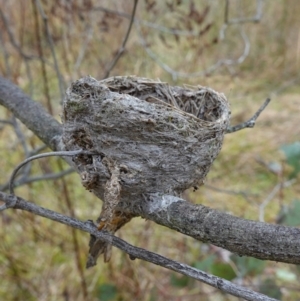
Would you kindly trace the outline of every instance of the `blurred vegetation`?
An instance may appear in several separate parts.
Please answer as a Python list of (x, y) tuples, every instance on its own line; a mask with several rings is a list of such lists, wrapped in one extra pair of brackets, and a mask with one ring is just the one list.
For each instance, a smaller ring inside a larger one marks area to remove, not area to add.
[[(251, 19), (245, 23), (228, 24), (224, 37), (220, 39), (220, 31), (224, 23), (225, 1), (168, 1), (140, 0), (135, 22), (125, 51), (110, 75), (134, 75), (159, 79), (173, 84), (204, 85), (225, 93), (231, 103), (233, 124), (248, 120), (268, 95), (272, 97), (271, 105), (263, 112), (254, 129), (248, 129), (226, 136), (223, 148), (208, 176), (206, 184), (196, 192), (188, 191), (185, 196), (191, 201), (229, 212), (248, 219), (299, 226), (299, 174), (300, 42), (300, 6), (298, 0), (264, 0), (260, 18), (253, 23), (259, 1), (229, 0), (228, 19)], [(89, 239), (87, 235), (48, 220), (23, 212), (8, 210), (0, 214), (0, 300), (150, 300), (234, 300), (210, 287), (141, 261), (132, 261), (118, 250), (113, 250), (113, 258), (109, 264), (100, 263), (90, 271), (84, 269)], [(41, 102), (50, 113), (60, 120), (62, 92), (72, 81), (89, 74), (100, 80), (118, 51), (128, 27), (133, 1), (83, 0), (72, 1), (0, 0), (0, 74), (12, 80), (37, 101)], [(207, 271), (282, 300), (300, 300), (299, 282), (300, 267), (274, 262), (264, 262), (251, 258), (240, 258), (222, 249), (204, 244), (142, 219), (135, 219), (119, 231), (118, 235), (133, 244)], [(15, 189), (18, 195), (43, 206), (83, 220), (95, 219), (100, 211), (101, 202), (80, 186), (78, 175), (72, 174), (56, 180), (34, 182)], [(1, 122), (0, 127), (1, 168), (0, 184), (6, 184), (12, 170), (27, 155), (14, 126)], [(60, 172), (68, 168), (61, 159), (49, 158), (32, 163), (30, 176)], [(30, 151), (41, 146), (41, 142), (22, 124), (18, 125)], [(209, 73), (210, 67), (221, 60), (233, 60), (233, 64), (224, 64)], [(11, 113), (0, 107), (0, 120), (12, 120)], [(250, 47), (249, 52), (241, 61), (237, 61), (245, 50), (245, 43)], [(43, 20), (38, 3), (48, 18)], [(203, 72), (202, 76), (190, 76), (198, 72)], [(166, 65), (174, 71), (165, 72)], [(48, 39), (53, 39), (54, 49)], [(55, 59), (59, 69), (55, 68)]]

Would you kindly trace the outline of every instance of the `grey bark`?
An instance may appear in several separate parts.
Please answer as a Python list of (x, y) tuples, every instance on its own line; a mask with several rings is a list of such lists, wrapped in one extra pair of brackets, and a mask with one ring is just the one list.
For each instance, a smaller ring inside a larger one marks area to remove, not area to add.
[[(247, 220), (226, 214), (217, 210), (211, 209), (204, 206), (191, 204), (177, 197), (173, 196), (153, 195), (151, 200), (146, 201), (142, 199), (133, 200), (130, 207), (122, 208), (121, 209), (137, 216), (137, 215), (152, 220), (157, 223), (188, 235), (201, 241), (213, 243), (218, 246), (223, 247), (237, 254), (251, 256), (261, 259), (300, 264), (300, 229), (291, 227), (287, 227)], [(64, 150), (61, 144), (53, 143), (61, 138), (62, 129), (59, 123), (42, 109), (40, 105), (32, 100), (17, 87), (10, 82), (0, 77), (0, 103), (12, 112), (16, 116), (42, 140), (52, 149)]]
[(4, 201), (9, 206), (10, 202), (14, 204), (14, 208), (24, 210), (40, 216), (42, 216), (55, 221), (72, 227), (89, 233), (95, 237), (116, 247), (129, 254), (131, 259), (141, 259), (169, 269), (200, 281), (216, 288), (226, 293), (251, 301), (275, 301), (277, 300), (238, 285), (231, 282), (196, 269), (187, 265), (167, 258), (160, 255), (141, 248), (135, 247), (131, 245), (119, 238), (111, 235), (105, 232), (99, 232), (91, 221), (83, 222), (78, 220), (44, 208), (18, 197), (0, 192), (0, 200)]
[(50, 115), (45, 110), (39, 103), (34, 101), (19, 88), (8, 80), (0, 76), (0, 105), (4, 106), (9, 110), (36, 135), (47, 145), (53, 150), (58, 150), (61, 148), (58, 146), (62, 133), (62, 129), (61, 124)]

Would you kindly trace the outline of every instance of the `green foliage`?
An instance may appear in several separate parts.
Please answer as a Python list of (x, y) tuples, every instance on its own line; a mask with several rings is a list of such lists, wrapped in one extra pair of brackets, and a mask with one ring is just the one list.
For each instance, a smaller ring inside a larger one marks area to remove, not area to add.
[(98, 299), (102, 301), (109, 301), (116, 300), (117, 296), (117, 288), (115, 285), (107, 283), (105, 283), (100, 285), (99, 284), (98, 291)]
[(291, 144), (282, 145), (281, 149), (284, 153), (286, 157), (287, 161), (288, 164), (293, 167), (293, 170), (291, 174), (290, 173), (290, 178), (293, 178), (297, 176), (300, 171), (300, 142), (295, 142)]

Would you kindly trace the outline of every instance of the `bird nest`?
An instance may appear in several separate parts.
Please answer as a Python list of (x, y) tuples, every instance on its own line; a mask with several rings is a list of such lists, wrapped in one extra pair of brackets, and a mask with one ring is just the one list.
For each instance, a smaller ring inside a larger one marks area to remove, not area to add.
[(106, 182), (112, 177), (112, 165), (118, 168), (118, 181), (120, 185), (120, 199), (127, 201), (138, 198), (151, 193), (158, 193), (178, 195), (189, 187), (201, 185), (221, 148), (225, 132), (229, 124), (230, 111), (228, 103), (224, 95), (205, 87), (173, 87), (163, 82), (131, 76), (125, 77), (114, 77), (99, 81), (89, 76), (75, 81), (67, 91), (63, 110), (64, 132), (63, 139), (67, 150), (83, 149), (98, 152), (96, 156), (78, 156), (73, 159), (82, 177), (83, 185), (99, 197), (104, 198)]

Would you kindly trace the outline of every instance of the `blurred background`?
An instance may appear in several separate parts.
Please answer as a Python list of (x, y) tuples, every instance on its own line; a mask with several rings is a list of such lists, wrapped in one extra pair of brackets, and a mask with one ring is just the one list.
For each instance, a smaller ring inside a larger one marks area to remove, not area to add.
[[(137, 5), (136, 14), (132, 19), (134, 0), (60, 0), (56, 1), (36, 0), (0, 0), (0, 74), (16, 84), (60, 121), (61, 105), (65, 90), (71, 82), (88, 74), (99, 80), (113, 75), (133, 75), (166, 81), (172, 85), (208, 86), (226, 95), (231, 105), (233, 125), (248, 120), (257, 110), (267, 97), (271, 97), (272, 101), (259, 118), (254, 129), (247, 129), (226, 135), (222, 151), (214, 163), (204, 186), (195, 192), (187, 191), (184, 196), (191, 202), (215, 208), (243, 218), (293, 226), (300, 226), (300, 192), (299, 183), (300, 159), (299, 124), (300, 102), (300, 6), (298, 0), (221, 0), (170, 0), (166, 1), (140, 0)], [(0, 214), (0, 300), (87, 300), (91, 301), (130, 300), (237, 300), (211, 287), (159, 267), (138, 260), (132, 261), (119, 250), (113, 249), (112, 259), (107, 265), (100, 261), (95, 268), (88, 270), (84, 268), (88, 250), (88, 235), (59, 224), (25, 212), (8, 210)], [(239, 257), (217, 247), (205, 244), (148, 221), (136, 218), (116, 234), (128, 242), (190, 265), (281, 300), (300, 300), (299, 266), (257, 260), (253, 258)], [(63, 160), (56, 158), (45, 158), (28, 165), (20, 174), (16, 193), (32, 202), (82, 220), (97, 219), (102, 203), (81, 186), (79, 176), (71, 172)], [(7, 191), (7, 182), (14, 167), (28, 156), (47, 150), (39, 139), (4, 108), (0, 107), (0, 143), (1, 159), (0, 190)], [(132, 21), (132, 27), (124, 51), (121, 47)]]

